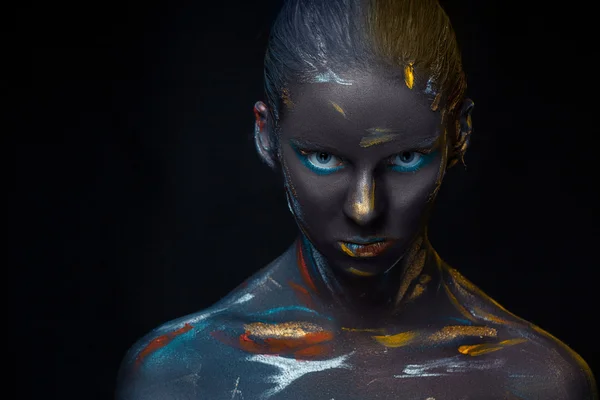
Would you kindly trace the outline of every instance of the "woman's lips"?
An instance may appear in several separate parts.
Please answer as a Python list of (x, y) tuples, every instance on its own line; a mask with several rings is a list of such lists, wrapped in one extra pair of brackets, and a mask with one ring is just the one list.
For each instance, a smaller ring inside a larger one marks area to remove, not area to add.
[(385, 239), (369, 243), (356, 243), (343, 241), (339, 241), (338, 244), (343, 252), (348, 255), (352, 257), (359, 258), (363, 258), (374, 257), (380, 254), (394, 244), (395, 240)]

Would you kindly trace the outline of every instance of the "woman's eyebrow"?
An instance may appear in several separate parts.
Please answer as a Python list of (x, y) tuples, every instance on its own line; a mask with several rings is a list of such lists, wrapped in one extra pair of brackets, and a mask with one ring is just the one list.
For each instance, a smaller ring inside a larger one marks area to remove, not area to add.
[(298, 138), (289, 139), (291, 145), (296, 148), (313, 150), (326, 152), (328, 153), (335, 154), (339, 153), (339, 149), (332, 148), (332, 147), (315, 142), (306, 139)]
[[(398, 131), (386, 128), (371, 128), (366, 130), (370, 134), (362, 138), (359, 145), (364, 148), (389, 142), (393, 141), (399, 138)], [(426, 148), (433, 147), (436, 143), (440, 136), (438, 132), (436, 135), (412, 141), (409, 139), (404, 141), (403, 145), (406, 147), (417, 148)]]

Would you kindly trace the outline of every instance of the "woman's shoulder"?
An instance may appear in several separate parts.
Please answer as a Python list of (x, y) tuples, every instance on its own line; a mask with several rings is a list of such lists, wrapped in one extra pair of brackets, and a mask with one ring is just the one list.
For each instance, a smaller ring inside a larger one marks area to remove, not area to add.
[(589, 366), (578, 354), (557, 338), (530, 322), (510, 312), (476, 286), (455, 269), (445, 265), (442, 268), (442, 286), (453, 304), (469, 323), (493, 328), (498, 332), (497, 343), (480, 346), (465, 346), (464, 351), (475, 357), (500, 357), (507, 363), (506, 367), (512, 369), (511, 382), (519, 391), (536, 395), (543, 391), (550, 398), (573, 399), (597, 399), (597, 392), (595, 380)]
[[(217, 387), (214, 373), (216, 366), (222, 363), (227, 364), (227, 369), (231, 370), (243, 355), (238, 345), (246, 323), (261, 318), (276, 319), (280, 313), (298, 312), (310, 315), (313, 311), (297, 306), (289, 290), (284, 289), (289, 252), (286, 252), (249, 278), (212, 306), (200, 311), (165, 323), (150, 331), (136, 342), (128, 351), (121, 364), (117, 385), (117, 399), (124, 400), (163, 398), (177, 394), (183, 390), (194, 391), (201, 387)], [(210, 384), (203, 383), (206, 379), (210, 379)]]

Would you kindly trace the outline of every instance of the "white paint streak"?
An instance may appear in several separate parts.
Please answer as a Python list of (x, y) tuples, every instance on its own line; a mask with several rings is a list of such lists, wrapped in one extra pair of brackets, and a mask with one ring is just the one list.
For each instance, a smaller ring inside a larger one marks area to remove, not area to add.
[(242, 394), (241, 390), (238, 390), (239, 380), (240, 382), (240, 377), (237, 377), (235, 384), (235, 386), (233, 390), (232, 391), (232, 395), (231, 400), (233, 400), (237, 394), (240, 394), (241, 398), (243, 398), (243, 394)]
[(269, 275), (268, 279), (279, 288), (281, 289), (282, 287), (280, 284), (271, 277)]
[(352, 369), (352, 366), (345, 362), (354, 352), (332, 359), (316, 361), (304, 360), (298, 360), (278, 356), (262, 355), (255, 355), (247, 357), (247, 361), (251, 361), (258, 362), (279, 368), (279, 372), (268, 378), (267, 381), (277, 384), (273, 388), (267, 391), (263, 394), (263, 398), (268, 398), (280, 392), (296, 380), (305, 375), (310, 373), (323, 371), (331, 369)]
[(317, 74), (314, 79), (316, 83), (330, 83), (332, 82), (343, 85), (347, 85), (349, 86), (353, 84), (353, 82), (348, 80), (346, 80), (340, 77), (334, 72), (330, 69), (329, 68), (326, 72)]
[(410, 364), (405, 367), (402, 375), (394, 375), (395, 378), (411, 378), (424, 377), (445, 376), (457, 373), (462, 373), (480, 370), (487, 370), (501, 367), (504, 363), (503, 359), (487, 360), (465, 360), (459, 356), (430, 361), (422, 364)]

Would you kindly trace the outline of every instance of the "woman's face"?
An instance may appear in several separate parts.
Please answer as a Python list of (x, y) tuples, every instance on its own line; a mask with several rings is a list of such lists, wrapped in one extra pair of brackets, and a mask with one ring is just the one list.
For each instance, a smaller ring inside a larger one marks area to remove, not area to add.
[(393, 80), (367, 75), (354, 80), (352, 84), (322, 83), (308, 84), (292, 88), (291, 97), (280, 122), (280, 161), (284, 174), (289, 203), (300, 228), (320, 253), (334, 266), (354, 275), (369, 276), (385, 272), (401, 258), (424, 223), (426, 213), (444, 174), (447, 153), (440, 112), (431, 111), (431, 102), (422, 93), (408, 88), (403, 81)]

